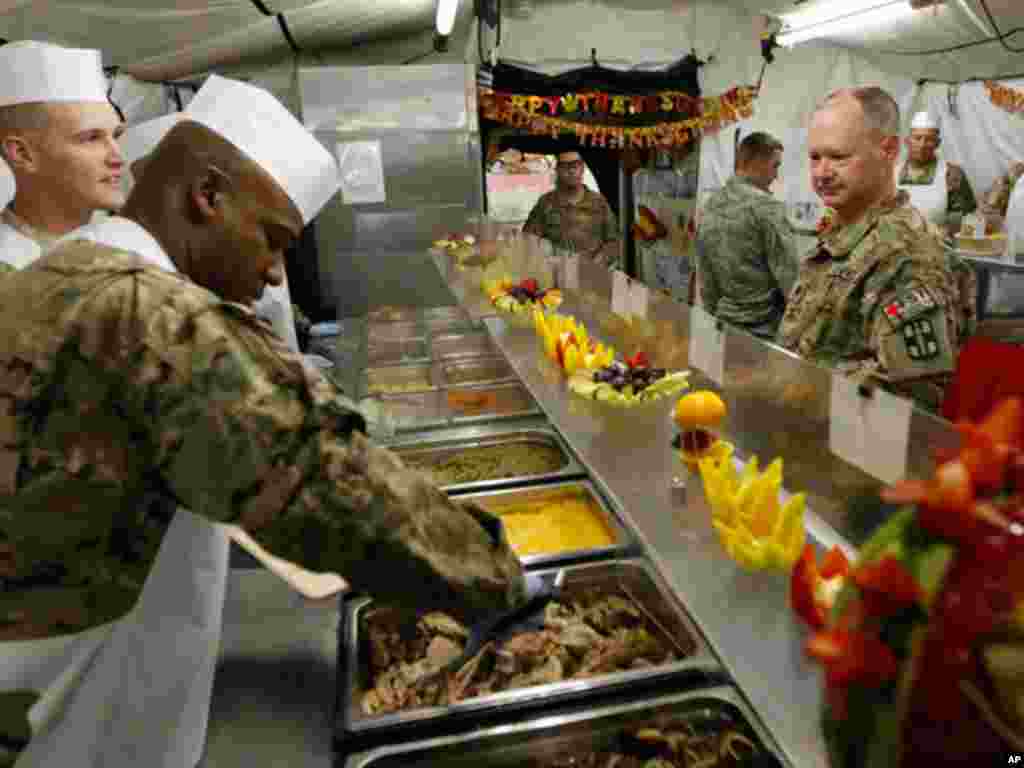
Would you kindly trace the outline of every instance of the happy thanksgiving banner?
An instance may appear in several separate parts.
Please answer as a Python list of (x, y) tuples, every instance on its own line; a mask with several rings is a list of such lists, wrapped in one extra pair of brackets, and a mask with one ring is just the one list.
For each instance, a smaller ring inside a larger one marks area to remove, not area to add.
[(649, 148), (682, 147), (705, 134), (713, 133), (729, 125), (752, 116), (756, 90), (748, 86), (738, 86), (716, 97), (696, 97), (681, 91), (663, 91), (651, 94), (631, 95), (595, 90), (547, 96), (509, 92), (480, 87), (478, 91), (480, 109), (483, 118), (525, 130), (534, 135), (547, 135), (557, 139), (574, 136), (582, 146), (610, 148)]

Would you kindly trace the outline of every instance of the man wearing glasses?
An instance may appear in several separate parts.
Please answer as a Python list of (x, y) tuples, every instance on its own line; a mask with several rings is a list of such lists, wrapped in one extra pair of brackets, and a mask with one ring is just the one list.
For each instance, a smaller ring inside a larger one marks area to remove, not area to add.
[(620, 236), (617, 219), (603, 196), (588, 189), (583, 182), (584, 165), (578, 152), (570, 151), (558, 154), (556, 188), (542, 196), (531, 211), (524, 227), (524, 232), (552, 241), (556, 247), (574, 250), (614, 269), (620, 268), (621, 257)]

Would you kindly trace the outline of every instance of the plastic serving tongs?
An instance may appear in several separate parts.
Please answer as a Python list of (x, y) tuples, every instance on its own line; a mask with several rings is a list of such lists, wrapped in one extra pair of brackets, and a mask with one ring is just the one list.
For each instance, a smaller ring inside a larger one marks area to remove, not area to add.
[(515, 608), (479, 623), (470, 628), (466, 644), (462, 652), (450, 661), (416, 681), (415, 686), (417, 688), (459, 670), (479, 653), (488, 643), (506, 638), (515, 632), (540, 629), (543, 625), (544, 611), (548, 603), (559, 598), (565, 578), (565, 571), (561, 569), (554, 574), (525, 574), (527, 599)]

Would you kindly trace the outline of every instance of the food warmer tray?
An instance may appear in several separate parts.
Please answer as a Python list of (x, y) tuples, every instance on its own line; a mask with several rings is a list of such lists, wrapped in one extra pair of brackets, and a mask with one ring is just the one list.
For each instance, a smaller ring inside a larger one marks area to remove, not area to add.
[(436, 388), (451, 388), (475, 385), (517, 383), (518, 379), (508, 362), (502, 357), (466, 357), (413, 363), (393, 364), (378, 364), (364, 369), (362, 392), (366, 396), (424, 391)]
[(592, 501), (602, 520), (614, 537), (614, 543), (608, 546), (577, 550), (569, 550), (561, 553), (528, 555), (520, 558), (524, 566), (531, 569), (549, 567), (559, 564), (604, 558), (624, 557), (639, 549), (637, 542), (611, 506), (597, 490), (590, 480), (584, 479), (521, 487), (507, 488), (483, 492), (460, 494), (459, 500), (475, 500), (487, 509), (487, 500), (503, 501), (513, 499), (524, 503), (543, 501), (545, 497), (554, 497), (567, 490), (579, 490)]
[(560, 468), (541, 474), (527, 475), (440, 486), (444, 490), (451, 494), (483, 491), (527, 483), (550, 482), (582, 477), (587, 474), (585, 469), (555, 430), (545, 426), (525, 426), (511, 430), (496, 430), (478, 426), (467, 428), (443, 431), (387, 443), (388, 447), (402, 458), (421, 457), (437, 462), (442, 462), (455, 453), (469, 449), (500, 445), (537, 444), (554, 448), (561, 453), (564, 463)]
[(387, 409), (395, 432), (419, 431), (434, 428), (467, 425), (528, 417), (542, 416), (542, 412), (527, 390), (520, 383), (511, 382), (497, 385), (469, 385), (447, 388), (438, 388), (417, 392), (371, 395), (381, 406)]
[(486, 330), (477, 330), (457, 333), (439, 333), (431, 335), (430, 344), (432, 358), (441, 360), (456, 359), (466, 357), (497, 356), (501, 354)]
[(682, 659), (664, 665), (611, 673), (580, 680), (556, 682), (480, 696), (446, 706), (424, 707), (405, 711), (368, 715), (363, 712), (361, 702), (369, 684), (368, 644), (361, 635), (359, 627), (362, 615), (372, 604), (371, 598), (355, 598), (345, 602), (341, 627), (339, 697), (336, 718), (336, 738), (341, 743), (361, 748), (370, 743), (391, 743), (429, 731), (435, 734), (496, 716), (507, 716), (509, 712), (564, 704), (668, 682), (691, 687), (724, 681), (729, 677), (685, 609), (646, 560), (634, 558), (565, 566), (536, 572), (551, 575), (562, 569), (565, 574), (563, 589), (568, 595), (602, 586), (612, 589), (622, 584), (671, 637), (677, 648), (687, 652)]
[(775, 743), (738, 691), (728, 686), (715, 686), (686, 692), (662, 693), (654, 697), (622, 701), (586, 710), (570, 709), (554, 713), (544, 713), (523, 722), (487, 726), (471, 732), (381, 747), (348, 755), (344, 768), (408, 768), (428, 766), (439, 768), (476, 768), (483, 765), (495, 768), (507, 768), (538, 765), (539, 761), (610, 748), (624, 731), (635, 732), (643, 728), (658, 727), (666, 722), (690, 724), (695, 728), (729, 724), (761, 748), (758, 756), (737, 764), (737, 768), (782, 768), (785, 764)]

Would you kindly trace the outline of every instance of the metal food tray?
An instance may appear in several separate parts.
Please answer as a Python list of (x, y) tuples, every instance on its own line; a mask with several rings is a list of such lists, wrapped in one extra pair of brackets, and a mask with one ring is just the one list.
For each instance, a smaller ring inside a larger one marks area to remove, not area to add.
[[(429, 363), (409, 365), (396, 365), (367, 368), (365, 374), (364, 393), (371, 396), (426, 391), (436, 387), (440, 383), (437, 379), (439, 372)], [(385, 387), (409, 387), (408, 389), (387, 391)]]
[(562, 455), (564, 464), (557, 469), (542, 474), (522, 475), (506, 478), (498, 478), (466, 483), (445, 485), (440, 487), (450, 494), (482, 491), (531, 482), (547, 482), (585, 476), (586, 470), (573, 455), (560, 436), (553, 429), (541, 427), (525, 427), (513, 430), (495, 432), (492, 428), (471, 427), (404, 442), (390, 443), (386, 446), (403, 459), (425, 457), (433, 463), (439, 463), (462, 451), (499, 445), (526, 444), (539, 444), (557, 449)]
[(431, 354), (434, 359), (489, 356), (500, 355), (499, 351), (486, 331), (469, 331), (461, 333), (445, 333), (434, 335), (431, 340)]
[(427, 329), (433, 333), (456, 330), (468, 330), (478, 328), (478, 324), (474, 321), (466, 310), (459, 306), (451, 306), (447, 307), (436, 307), (423, 310), (423, 322)]
[(608, 546), (546, 554), (521, 556), (520, 560), (527, 568), (551, 567), (558, 564), (589, 559), (623, 557), (637, 546), (633, 537), (613, 510), (589, 480), (583, 479), (544, 485), (504, 489), (460, 495), (460, 499), (472, 499), (488, 509), (487, 500), (506, 502), (513, 500), (523, 503), (537, 502), (560, 495), (567, 491), (580, 491), (592, 501), (605, 525), (613, 535), (614, 543)]
[(424, 327), (417, 321), (383, 322), (372, 321), (367, 324), (368, 345), (375, 345), (385, 341), (419, 339), (424, 338)]
[(417, 308), (412, 306), (384, 305), (369, 311), (366, 316), (368, 321), (376, 323), (401, 322), (416, 320), (418, 313)]
[(426, 338), (373, 339), (369, 338), (367, 345), (367, 365), (396, 364), (425, 360), (429, 359), (429, 355)]
[[(519, 383), (493, 385), (471, 385), (448, 388), (436, 388), (424, 391), (389, 394), (373, 394), (372, 397), (388, 409), (394, 429), (402, 432), (445, 426), (478, 424), (523, 417), (541, 415), (541, 411), (526, 389)], [(384, 370), (385, 366), (374, 370)]]
[(443, 397), (438, 407), (445, 412), (453, 423), (470, 423), (502, 418), (509, 418), (540, 414), (541, 410), (524, 386), (517, 383), (511, 383), (491, 386), (462, 385), (438, 391)]
[(411, 768), (429, 765), (444, 768), (477, 768), (482, 765), (504, 768), (534, 765), (540, 760), (559, 758), (576, 749), (581, 753), (609, 749), (622, 732), (662, 726), (665, 722), (699, 724), (730, 722), (762, 749), (761, 754), (741, 768), (781, 768), (785, 764), (773, 739), (737, 691), (730, 686), (716, 686), (682, 693), (673, 693), (590, 709), (540, 715), (524, 722), (489, 726), (470, 733), (381, 747), (347, 756), (344, 768)]
[(467, 384), (518, 381), (514, 371), (505, 359), (501, 357), (474, 357), (472, 358), (453, 358), (440, 361), (441, 382), (445, 385), (463, 385)]
[[(639, 558), (565, 566), (563, 590), (568, 594), (601, 586), (615, 588), (622, 583), (674, 640), (674, 644), (690, 652), (686, 657), (669, 664), (511, 690), (473, 698), (443, 707), (424, 707), (407, 711), (373, 715), (364, 714), (360, 703), (369, 683), (368, 648), (359, 630), (362, 615), (373, 602), (368, 598), (351, 600), (344, 605), (343, 643), (344, 671), (338, 709), (338, 738), (375, 736), (393, 742), (402, 734), (418, 728), (430, 730), (499, 713), (504, 715), (513, 710), (560, 704), (621, 690), (628, 686), (672, 679), (694, 685), (706, 685), (710, 679), (723, 680), (726, 674), (689, 616), (648, 562)], [(552, 575), (560, 569), (550, 569), (539, 573)]]

